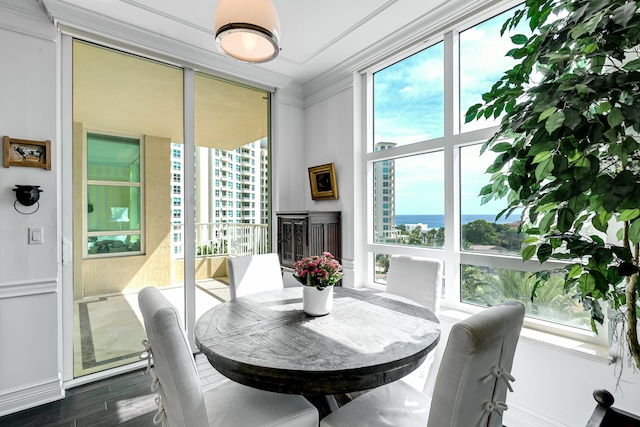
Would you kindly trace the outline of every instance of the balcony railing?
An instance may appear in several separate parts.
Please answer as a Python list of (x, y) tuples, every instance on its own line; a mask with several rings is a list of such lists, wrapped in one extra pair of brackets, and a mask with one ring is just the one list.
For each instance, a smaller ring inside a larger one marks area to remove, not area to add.
[[(215, 255), (234, 256), (242, 256), (269, 253), (269, 237), (267, 225), (246, 224), (236, 223), (196, 223), (196, 257), (203, 257)], [(173, 233), (182, 233), (184, 224), (174, 224), (174, 228)], [(174, 257), (178, 258), (183, 255), (179, 253), (174, 253)], [(182, 243), (174, 242), (174, 245)]]

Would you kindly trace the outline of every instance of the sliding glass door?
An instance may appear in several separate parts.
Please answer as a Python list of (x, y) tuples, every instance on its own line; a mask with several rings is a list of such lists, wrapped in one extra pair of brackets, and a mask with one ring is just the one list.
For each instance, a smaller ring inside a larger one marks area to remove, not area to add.
[(229, 298), (226, 257), (269, 252), (269, 92), (86, 42), (66, 38), (62, 54), (73, 74), (63, 87), (71, 101), (69, 124), (63, 117), (63, 133), (69, 137), (63, 148), (63, 167), (71, 172), (63, 174), (63, 204), (72, 219), (63, 218), (63, 236), (67, 236), (63, 274), (65, 318), (65, 346), (65, 381), (79, 383), (124, 370), (138, 359), (145, 333), (137, 302), (137, 292), (145, 286), (156, 286), (182, 313), (187, 329), (206, 310)]
[(209, 75), (196, 74), (194, 82), (195, 152), (195, 233), (196, 255), (195, 272), (196, 294), (196, 313), (198, 317), (213, 304), (229, 300), (229, 285), (226, 259), (230, 256), (241, 256), (270, 252), (268, 226), (269, 222), (268, 183), (268, 118), (269, 96), (268, 92), (222, 80)]

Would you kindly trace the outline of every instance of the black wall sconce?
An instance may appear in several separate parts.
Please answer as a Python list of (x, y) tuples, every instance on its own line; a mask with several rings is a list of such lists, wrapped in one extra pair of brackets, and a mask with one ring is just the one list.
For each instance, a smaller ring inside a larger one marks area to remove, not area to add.
[[(14, 203), (14, 209), (18, 212), (26, 215), (35, 213), (39, 208), (39, 193), (44, 191), (39, 189), (40, 186), (32, 185), (15, 185), (16, 188), (12, 190), (16, 192), (16, 199), (17, 199)], [(31, 206), (38, 203), (36, 209), (31, 212), (24, 212), (20, 211), (17, 207), (17, 202), (19, 202), (25, 206)]]

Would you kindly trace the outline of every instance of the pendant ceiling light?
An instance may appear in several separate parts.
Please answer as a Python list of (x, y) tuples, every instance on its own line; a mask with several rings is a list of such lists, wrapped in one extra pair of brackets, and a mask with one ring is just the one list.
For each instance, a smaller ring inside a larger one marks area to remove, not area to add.
[(216, 39), (216, 44), (221, 51), (233, 57), (246, 62), (260, 63), (269, 61), (277, 57), (279, 50), (280, 24), (278, 14), (270, 0), (220, 0), (216, 12), (214, 24)]

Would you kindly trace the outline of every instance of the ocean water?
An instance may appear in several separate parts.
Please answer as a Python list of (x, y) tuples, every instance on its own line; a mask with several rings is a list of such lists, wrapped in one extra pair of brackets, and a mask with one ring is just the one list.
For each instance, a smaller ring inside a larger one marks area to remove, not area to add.
[[(395, 215), (396, 225), (411, 224), (418, 224), (420, 223), (426, 225), (431, 229), (444, 227), (444, 215)], [(519, 221), (520, 217), (519, 215), (512, 215), (506, 219), (502, 216), (497, 222), (495, 219), (496, 214), (479, 214), (477, 215), (462, 215), (462, 224), (469, 223), (478, 220), (485, 220), (488, 222), (496, 222), (500, 224), (509, 223)]]

